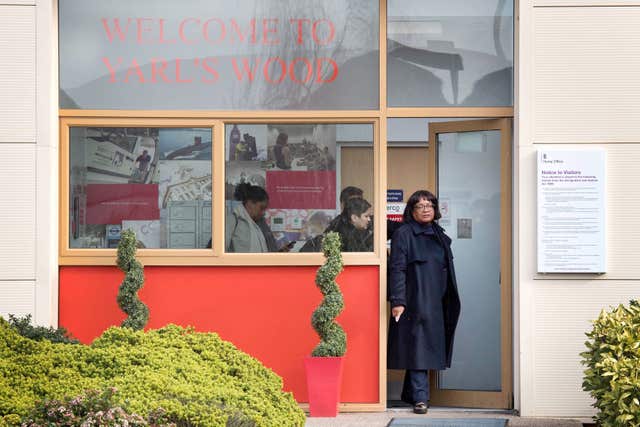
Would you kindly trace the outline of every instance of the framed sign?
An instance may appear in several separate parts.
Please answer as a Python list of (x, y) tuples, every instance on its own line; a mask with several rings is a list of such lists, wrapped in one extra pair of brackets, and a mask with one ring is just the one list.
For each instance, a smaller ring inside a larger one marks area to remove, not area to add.
[(554, 150), (538, 150), (537, 169), (537, 256), (539, 273), (606, 273), (605, 213), (606, 203), (605, 191), (606, 165), (606, 152), (602, 149)]

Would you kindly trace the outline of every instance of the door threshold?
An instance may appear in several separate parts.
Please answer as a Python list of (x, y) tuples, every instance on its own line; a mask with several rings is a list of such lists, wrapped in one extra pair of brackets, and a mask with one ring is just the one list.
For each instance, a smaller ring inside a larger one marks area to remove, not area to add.
[[(447, 407), (440, 406), (429, 406), (429, 412), (433, 412), (462, 413), (486, 413), (493, 414), (516, 415), (516, 410), (504, 409), (482, 408)], [(403, 412), (411, 408), (411, 406), (407, 405), (402, 407), (398, 406), (387, 407), (387, 412)]]

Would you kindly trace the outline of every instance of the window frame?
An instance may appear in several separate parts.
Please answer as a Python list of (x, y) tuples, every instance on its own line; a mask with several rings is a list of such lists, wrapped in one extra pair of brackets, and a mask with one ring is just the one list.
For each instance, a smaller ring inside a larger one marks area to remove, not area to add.
[[(211, 166), (212, 170), (212, 249), (173, 249), (169, 248), (139, 249), (136, 254), (144, 265), (168, 266), (205, 266), (209, 265), (262, 266), (320, 265), (325, 261), (322, 253), (269, 253), (251, 254), (229, 253), (224, 252), (225, 224), (225, 155), (226, 125), (247, 123), (258, 124), (368, 124), (373, 127), (374, 185), (374, 194), (379, 195), (382, 185), (380, 181), (382, 166), (380, 127), (379, 118), (369, 114), (356, 114), (348, 117), (339, 113), (311, 115), (298, 113), (274, 112), (257, 117), (247, 114), (215, 115), (210, 112), (202, 114), (203, 118), (189, 118), (189, 112), (175, 112), (169, 117), (138, 117), (137, 112), (132, 111), (123, 116), (122, 111), (115, 118), (101, 112), (92, 111), (79, 117), (76, 110), (67, 110), (68, 116), (61, 110), (60, 125), (60, 166), (59, 189), (60, 193), (59, 216), (59, 265), (115, 265), (117, 249), (69, 248), (70, 154), (70, 127), (111, 127), (208, 128), (212, 130), (213, 142)], [(383, 257), (381, 252), (385, 247), (382, 237), (384, 204), (377, 196), (374, 201), (374, 252), (343, 253), (345, 265), (379, 265)]]

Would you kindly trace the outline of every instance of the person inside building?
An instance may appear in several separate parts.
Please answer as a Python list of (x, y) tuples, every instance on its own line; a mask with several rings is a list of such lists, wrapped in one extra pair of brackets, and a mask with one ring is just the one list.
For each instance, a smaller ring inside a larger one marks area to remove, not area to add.
[(290, 243), (279, 248), (270, 228), (266, 222), (264, 217), (269, 201), (268, 193), (261, 187), (246, 182), (238, 185), (234, 193), (234, 198), (242, 203), (235, 207), (227, 219), (225, 233), (225, 252), (250, 253), (273, 252), (288, 252), (293, 245)]
[(426, 414), (429, 397), (429, 370), (443, 370), (451, 366), (454, 335), (461, 309), (453, 263), (451, 240), (436, 222), (440, 217), (437, 198), (425, 189), (411, 194), (403, 215), (403, 225), (394, 233), (391, 248), (390, 298), (391, 314), (388, 339), (388, 369), (406, 369), (401, 399), (412, 405), (415, 413)]
[(362, 198), (352, 198), (347, 200), (344, 206), (343, 213), (341, 213), (342, 218), (333, 230), (339, 233), (341, 238), (343, 252), (369, 252), (373, 251), (373, 235), (370, 231), (369, 226), (371, 221), (372, 207), (370, 203)]
[(257, 222), (263, 219), (265, 213), (268, 206), (269, 197), (266, 191), (261, 187), (253, 185), (249, 183), (241, 183), (236, 188), (233, 197), (242, 202), (234, 208), (232, 212), (227, 218), (225, 230), (225, 248), (227, 252), (253, 253), (268, 252), (268, 248), (266, 240), (262, 231)]
[(346, 222), (345, 205), (348, 200), (355, 198), (363, 198), (363, 190), (354, 186), (346, 186), (341, 192), (339, 198), (341, 211), (339, 215), (332, 219), (327, 227), (322, 233), (310, 239), (304, 244), (300, 250), (300, 252), (317, 252), (321, 251), (322, 236), (331, 231), (336, 231), (336, 229), (342, 222)]

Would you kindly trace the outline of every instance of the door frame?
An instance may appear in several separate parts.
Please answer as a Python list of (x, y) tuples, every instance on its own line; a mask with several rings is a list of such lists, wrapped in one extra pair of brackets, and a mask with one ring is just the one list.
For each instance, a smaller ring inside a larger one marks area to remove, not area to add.
[(437, 386), (437, 371), (430, 372), (431, 404), (435, 406), (448, 406), (493, 409), (513, 409), (513, 349), (512, 336), (513, 326), (512, 303), (512, 141), (512, 120), (508, 118), (430, 123), (428, 127), (429, 139), (428, 189), (438, 196), (438, 134), (445, 133), (498, 130), (501, 134), (501, 221), (500, 270), (501, 306), (501, 392), (492, 391), (440, 390)]

